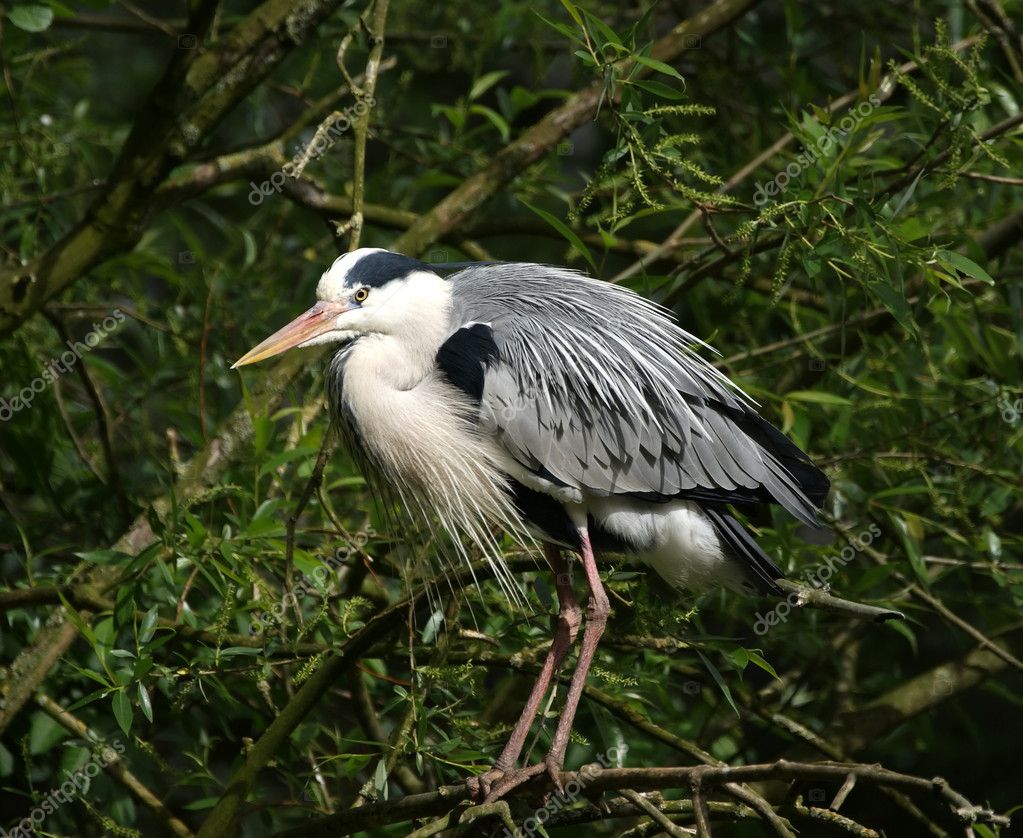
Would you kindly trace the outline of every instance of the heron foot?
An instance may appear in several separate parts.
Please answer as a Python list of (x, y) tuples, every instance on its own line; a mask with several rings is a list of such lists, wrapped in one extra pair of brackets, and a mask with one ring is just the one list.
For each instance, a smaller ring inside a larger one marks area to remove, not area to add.
[(564, 793), (560, 777), (562, 766), (562, 760), (554, 758), (549, 754), (544, 760), (526, 767), (505, 772), (497, 772), (500, 776), (491, 779), (489, 790), (483, 798), (483, 802), (488, 803), (497, 801), (520, 786), (543, 774), (547, 775), (552, 785), (560, 793)]
[(470, 777), (466, 781), (466, 785), (470, 795), (470, 799), (477, 804), (481, 804), (490, 800), (491, 791), (495, 783), (501, 780), (508, 773), (498, 768), (492, 768), (482, 774)]

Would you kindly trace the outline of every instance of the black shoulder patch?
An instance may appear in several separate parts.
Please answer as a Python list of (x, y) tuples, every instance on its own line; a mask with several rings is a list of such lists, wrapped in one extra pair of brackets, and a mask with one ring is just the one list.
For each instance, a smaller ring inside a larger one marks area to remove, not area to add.
[(359, 259), (347, 273), (345, 280), (347, 285), (351, 287), (361, 286), (380, 287), (394, 279), (403, 277), (416, 270), (432, 272), (431, 266), (418, 260), (396, 253), (383, 251), (368, 254)]
[(438, 367), (452, 385), (465, 393), (478, 403), (482, 400), (485, 370), (499, 358), (498, 348), (493, 336), (493, 331), (490, 326), (480, 323), (475, 323), (456, 330), (442, 345), (437, 352), (436, 361)]

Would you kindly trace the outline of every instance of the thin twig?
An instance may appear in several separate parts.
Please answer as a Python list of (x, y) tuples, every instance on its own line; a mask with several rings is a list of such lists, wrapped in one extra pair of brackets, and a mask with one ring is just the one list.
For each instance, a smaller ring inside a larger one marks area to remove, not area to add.
[(829, 808), (836, 812), (840, 809), (848, 796), (855, 786), (857, 777), (853, 774), (849, 774), (830, 804)]
[(806, 806), (799, 797), (795, 802), (793, 807), (796, 812), (802, 816), (815, 821), (825, 823), (831, 826), (839, 828), (859, 838), (881, 838), (880, 833), (832, 810)]
[[(130, 507), (121, 479), (113, 448), (113, 444), (106, 409), (101, 396), (88, 370), (85, 357), (78, 357), (75, 370), (92, 404), (98, 427), (98, 435), (106, 466), (108, 478), (107, 483), (113, 494), (122, 523), (130, 520)], [(57, 332), (62, 342), (70, 346), (73, 341), (62, 320), (50, 311), (44, 309), (44, 315)]]
[(835, 597), (823, 589), (812, 588), (787, 579), (775, 580), (782, 589), (796, 595), (794, 607), (812, 606), (819, 609), (848, 615), (877, 622), (884, 622), (895, 619), (900, 620), (905, 619), (905, 615), (901, 612), (891, 609), (868, 605)]
[[(652, 264), (677, 248), (681, 239), (701, 217), (701, 209), (695, 209), (659, 245), (623, 270), (609, 281), (619, 283), (645, 270)], [(764, 164), (786, 148), (796, 138), (792, 132), (786, 132), (737, 171), (715, 191), (720, 195), (732, 190)], [(860, 97), (861, 91), (857, 88), (832, 101), (827, 107), (828, 112), (833, 114), (853, 103)], [(877, 95), (883, 100), (889, 98), (894, 88), (894, 78), (890, 75), (884, 78), (878, 86)], [(951, 46), (951, 50), (960, 51), (976, 43), (978, 39), (974, 36), (959, 41)], [(919, 66), (916, 61), (907, 61), (897, 69), (904, 74), (913, 73)]]
[[(194, 838), (192, 831), (166, 807), (161, 800), (126, 767), (119, 755), (105, 765), (105, 770), (116, 780), (124, 786), (160, 820), (169, 831), (179, 838)], [(45, 694), (39, 693), (36, 697), (36, 702), (43, 711), (55, 721), (74, 735), (93, 743), (103, 743), (103, 739), (89, 729), (87, 725)]]
[[(648, 815), (666, 834), (675, 838), (685, 838), (694, 834), (693, 830), (683, 828), (673, 823), (658, 807), (654, 802), (630, 789), (621, 789), (618, 793)], [(702, 838), (709, 838), (709, 833), (702, 834), (697, 829), (696, 834)]]
[(961, 172), (957, 175), (964, 178), (985, 181), (1000, 184), (1019, 186), (1023, 186), (1023, 178), (1015, 178), (976, 172)]
[[(366, 182), (366, 151), (372, 105), (375, 101), (374, 97), (384, 44), (385, 29), (389, 0), (374, 0), (372, 21), (368, 26), (368, 34), (372, 44), (366, 66), (364, 83), (357, 93), (359, 100), (364, 106), (361, 114), (357, 112), (353, 126), (354, 142), (352, 210), (349, 225), (349, 252), (359, 248), (364, 221), (363, 212)], [(338, 63), (343, 68), (343, 60)]]
[[(322, 483), (323, 475), (327, 462), (334, 449), (335, 445), (332, 432), (328, 429), (323, 438), (319, 452), (312, 471), (297, 502), (289, 515), (286, 525), (285, 568), (285, 589), (287, 593), (291, 593), (293, 589), (294, 555), (296, 528), (301, 515), (313, 495)], [(289, 597), (294, 603), (296, 614), (300, 619), (300, 609), (294, 599)]]
[(696, 833), (699, 838), (711, 838), (711, 830), (709, 820), (709, 813), (706, 806), (706, 801), (699, 781), (694, 779), (690, 786), (690, 793), (693, 805), (693, 809), (696, 828)]

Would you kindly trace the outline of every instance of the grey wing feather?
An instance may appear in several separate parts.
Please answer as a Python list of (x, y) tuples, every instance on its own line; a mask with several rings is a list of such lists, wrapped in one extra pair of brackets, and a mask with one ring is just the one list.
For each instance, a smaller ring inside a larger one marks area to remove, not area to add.
[(684, 496), (722, 503), (777, 502), (805, 523), (816, 524), (815, 512), (827, 490), (827, 480), (794, 445), (757, 415), (752, 401), (695, 351), (706, 345), (677, 326), (668, 312), (633, 292), (566, 269), (533, 264), (500, 264), (468, 269), (453, 276), (453, 326), (482, 322), (490, 328), (497, 355), (486, 362), (480, 408), (484, 423), (519, 465), (551, 481), (592, 495), (632, 494), (659, 501)]

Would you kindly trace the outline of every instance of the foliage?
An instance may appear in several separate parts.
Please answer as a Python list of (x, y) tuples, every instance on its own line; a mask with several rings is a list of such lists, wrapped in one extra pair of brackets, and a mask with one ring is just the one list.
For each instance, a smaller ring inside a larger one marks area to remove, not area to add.
[[(46, 817), (41, 835), (184, 834), (200, 831), (247, 763), (262, 769), (238, 815), (245, 835), (269, 835), (361, 802), (426, 791), (482, 771), (501, 749), (548, 642), (554, 589), (530, 556), (511, 557), (534, 611), (512, 610), (491, 581), (408, 603), (410, 558), (437, 548), (408, 539), (400, 517), (377, 507), (345, 450), (332, 453), (316, 488), (317, 453), (327, 444), (321, 365), (237, 374), (231, 362), (310, 303), (319, 272), (348, 245), (356, 132), (336, 117), (352, 104), (334, 57), (349, 34), (345, 65), (361, 72), (377, 35), (385, 35), (368, 136), (362, 245), (388, 247), (414, 223), (434, 223), (433, 208), (549, 116), (594, 90), (595, 109), (566, 136), (549, 134), (536, 162), (512, 173), (464, 224), (431, 227), (424, 260), (523, 259), (574, 265), (638, 290), (674, 310), (684, 327), (726, 353), (718, 362), (834, 480), (827, 511), (838, 540), (814, 545), (782, 514), (755, 523), (761, 543), (794, 578), (817, 579), (828, 557), (841, 556), (828, 583), (840, 596), (905, 611), (906, 621), (882, 625), (720, 593), (675, 593), (617, 558), (607, 567), (614, 611), (567, 758), (576, 767), (624, 744), (627, 767), (691, 765), (699, 752), (736, 766), (783, 758), (857, 760), (924, 777), (941, 775), (968, 798), (1003, 814), (1021, 803), (1013, 735), (1023, 690), (1021, 535), (1023, 287), (1023, 123), (1019, 41), (987, 3), (746, 4), (698, 29), (675, 30), (683, 4), (391, 3), (384, 34), (371, 31), (373, 5), (307, 2), (278, 28), (285, 60), (268, 48), (236, 92), (231, 51), (208, 79), (194, 68), (282, 6), (243, 1), (133, 4), (10, 2), (1, 13), (0, 58), (7, 89), (0, 174), (0, 300), (32, 298), (70, 233), (94, 222), (103, 247), (24, 317), (0, 310), (0, 570), (1, 825), (9, 829), (107, 745), (123, 745), (122, 765), (168, 809), (154, 808), (111, 770)], [(192, 100), (149, 95), (184, 79), (237, 98), (207, 134), (189, 138), (159, 166), (122, 177), (131, 150), (171, 141), (162, 120)], [(926, 820), (955, 831), (947, 805), (914, 796), (923, 814), (860, 782), (840, 812), (891, 835), (924, 834)], [(846, 834), (799, 811), (829, 805), (841, 782), (796, 779), (769, 800), (806, 835)], [(112, 222), (103, 213), (127, 182), (152, 177), (154, 186)], [(337, 128), (296, 179), (281, 168), (314, 141), (318, 124)], [(714, 812), (715, 835), (764, 835), (761, 824)], [(295, 724), (264, 760), (260, 737), (295, 712)], [(71, 630), (66, 651), (45, 660), (62, 613)], [(636, 815), (582, 828), (615, 835), (642, 822)], [(323, 696), (299, 714), (295, 700), (328, 673)], [(306, 10), (328, 8), (308, 37), (296, 37)], [(20, 711), (5, 715), (34, 673), (40, 680)], [(547, 712), (536, 755), (552, 732), (558, 702)], [(380, 821), (378, 834), (407, 834), (408, 823)], [(70, 731), (56, 704), (92, 732)], [(687, 800), (690, 789), (669, 787), (665, 799)]]

